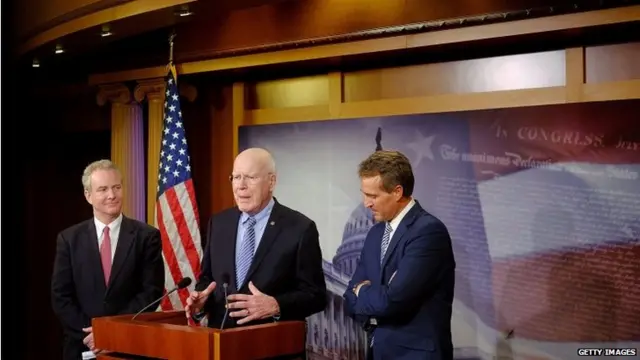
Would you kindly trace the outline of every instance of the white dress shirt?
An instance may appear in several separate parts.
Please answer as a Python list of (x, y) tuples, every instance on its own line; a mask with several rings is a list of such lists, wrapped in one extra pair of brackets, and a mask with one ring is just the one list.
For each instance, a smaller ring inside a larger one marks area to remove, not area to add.
[(111, 241), (111, 258), (113, 262), (120, 230), (123, 216), (121, 213), (117, 218), (108, 225), (104, 224), (94, 217), (94, 221), (97, 233), (98, 242), (98, 246), (99, 250), (104, 238), (104, 229), (107, 225), (109, 228), (109, 233)]
[(405, 216), (415, 204), (415, 199), (411, 198), (410, 202), (406, 205), (396, 217), (390, 221), (391, 230), (390, 235), (389, 234), (391, 240), (392, 239), (394, 234), (400, 223)]

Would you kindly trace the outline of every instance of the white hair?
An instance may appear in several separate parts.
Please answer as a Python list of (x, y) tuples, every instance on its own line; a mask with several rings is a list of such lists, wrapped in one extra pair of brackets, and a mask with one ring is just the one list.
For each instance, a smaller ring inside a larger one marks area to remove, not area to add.
[(91, 163), (84, 169), (82, 177), (82, 182), (84, 190), (89, 191), (91, 190), (91, 176), (95, 171), (100, 170), (113, 170), (118, 172), (122, 176), (118, 168), (112, 161), (105, 159), (101, 160), (95, 161)]

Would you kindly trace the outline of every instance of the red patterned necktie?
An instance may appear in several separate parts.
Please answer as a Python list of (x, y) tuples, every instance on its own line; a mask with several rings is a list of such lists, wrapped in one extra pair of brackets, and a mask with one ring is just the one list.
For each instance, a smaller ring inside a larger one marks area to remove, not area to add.
[(102, 243), (100, 247), (100, 254), (104, 276), (105, 278), (105, 284), (108, 285), (111, 271), (111, 241), (109, 233), (110, 230), (108, 226), (105, 226), (103, 233), (103, 239)]

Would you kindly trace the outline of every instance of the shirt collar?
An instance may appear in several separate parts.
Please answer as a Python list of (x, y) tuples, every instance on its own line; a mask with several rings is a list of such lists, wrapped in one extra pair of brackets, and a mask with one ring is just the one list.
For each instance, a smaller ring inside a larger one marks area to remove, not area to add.
[[(268, 217), (269, 217), (275, 203), (274, 199), (272, 197), (269, 202), (265, 208), (260, 211), (260, 212), (253, 216), (256, 222), (259, 222), (264, 219)], [(241, 223), (243, 224), (247, 221), (250, 216), (250, 215), (244, 212), (243, 212), (241, 216)]]
[(397, 229), (397, 228), (402, 220), (409, 211), (415, 204), (415, 199), (411, 198), (410, 202), (406, 205), (396, 217), (390, 221), (390, 225), (393, 230)]
[(100, 235), (103, 233), (105, 226), (109, 226), (111, 234), (112, 233), (119, 229), (120, 226), (122, 221), (123, 216), (122, 212), (116, 219), (109, 224), (104, 224), (95, 217), (94, 216), (94, 221), (96, 228), (98, 234)]

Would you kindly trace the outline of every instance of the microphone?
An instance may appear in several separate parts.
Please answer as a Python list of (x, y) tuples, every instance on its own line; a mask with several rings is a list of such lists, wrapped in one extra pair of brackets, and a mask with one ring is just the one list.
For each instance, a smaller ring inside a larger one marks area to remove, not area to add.
[[(230, 277), (229, 273), (224, 272), (221, 277), (222, 279), (222, 284), (224, 295), (225, 304), (228, 306), (227, 293), (227, 289), (230, 282)], [(206, 312), (203, 308), (200, 312), (193, 314), (192, 315), (192, 320), (193, 320), (198, 323), (199, 322), (206, 316)], [(222, 323), (221, 330), (224, 326), (224, 324), (228, 315), (228, 307), (225, 311), (225, 314)]]
[(187, 287), (192, 283), (192, 279), (190, 277), (186, 277), (182, 279), (181, 279), (176, 286), (171, 290), (156, 300), (145, 307), (133, 316), (131, 320), (133, 320), (139, 315), (143, 312), (148, 309), (155, 304), (156, 304), (169, 295), (176, 291)]
[(223, 330), (224, 328), (225, 323), (228, 316), (229, 310), (228, 296), (227, 292), (228, 284), (230, 281), (230, 275), (227, 273), (223, 273), (222, 276), (223, 282), (223, 286), (225, 305), (225, 311), (221, 325), (220, 330)]

